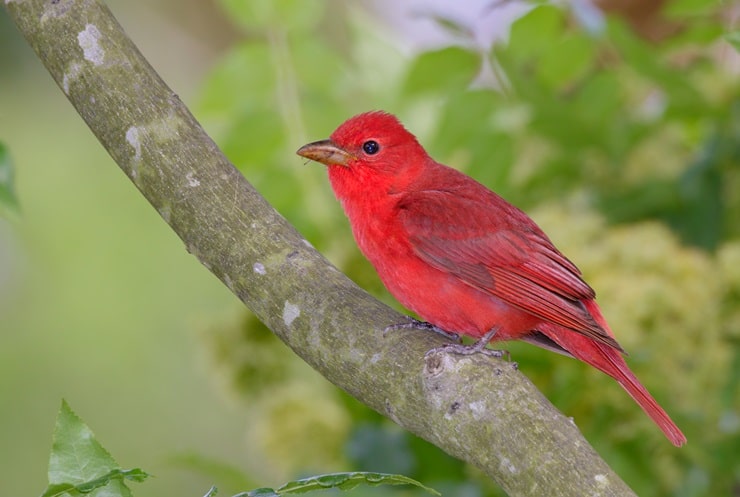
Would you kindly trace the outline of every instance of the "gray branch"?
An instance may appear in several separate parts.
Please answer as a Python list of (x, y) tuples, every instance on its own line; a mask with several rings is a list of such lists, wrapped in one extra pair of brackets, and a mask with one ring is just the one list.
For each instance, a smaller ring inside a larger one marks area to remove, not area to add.
[(372, 408), (454, 456), (478, 466), (512, 496), (615, 496), (634, 495), (586, 442), (572, 421), (558, 412), (512, 364), (480, 355), (460, 356), (437, 352), (424, 357), (427, 351), (444, 343), (444, 338), (420, 331), (382, 332), (386, 326), (403, 321), (403, 317), (365, 293), (315, 251), (232, 166), (178, 98), (147, 63), (104, 4), (91, 0), (4, 0), (7, 11), (69, 100), (116, 162), (192, 253), (257, 315), (286, 344), (327, 379)]

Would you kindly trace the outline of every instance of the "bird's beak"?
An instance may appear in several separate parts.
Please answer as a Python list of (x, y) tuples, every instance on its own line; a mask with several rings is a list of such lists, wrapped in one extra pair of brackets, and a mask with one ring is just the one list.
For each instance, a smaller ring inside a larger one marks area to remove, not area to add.
[(336, 165), (347, 166), (350, 160), (356, 158), (351, 154), (339, 147), (330, 140), (322, 140), (307, 144), (298, 149), (296, 153), (301, 156), (327, 165)]

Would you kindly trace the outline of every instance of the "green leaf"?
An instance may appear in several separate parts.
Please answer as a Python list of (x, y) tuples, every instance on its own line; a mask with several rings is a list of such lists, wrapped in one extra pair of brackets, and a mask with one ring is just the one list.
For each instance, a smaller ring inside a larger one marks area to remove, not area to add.
[(537, 66), (537, 74), (547, 86), (554, 89), (558, 89), (584, 76), (591, 67), (595, 57), (595, 41), (581, 33), (563, 33), (557, 39), (552, 40), (550, 45), (543, 53)]
[[(113, 484), (119, 484), (124, 480), (129, 480), (139, 482), (143, 481), (150, 476), (138, 468), (128, 470), (114, 469), (106, 474), (92, 480), (77, 484), (66, 483), (52, 484), (46, 490), (41, 497), (51, 497), (60, 496), (65, 494), (72, 495), (88, 494), (100, 488)], [(106, 492), (106, 495), (130, 495), (127, 488), (123, 485), (125, 491), (120, 493), (114, 492)]]
[(554, 41), (562, 36), (566, 22), (566, 16), (562, 9), (552, 5), (542, 5), (535, 8), (511, 24), (508, 46), (514, 58), (523, 61), (541, 55), (543, 51), (549, 51)]
[(276, 493), (275, 489), (267, 488), (259, 488), (249, 492), (237, 494), (233, 497), (279, 497), (280, 494)]
[(310, 491), (330, 489), (350, 490), (361, 484), (373, 486), (386, 485), (412, 485), (422, 489), (434, 495), (441, 495), (437, 491), (423, 485), (417, 481), (402, 475), (370, 472), (346, 472), (321, 475), (288, 482), (276, 490), (268, 488), (261, 488), (239, 494), (233, 497), (275, 497), (292, 494), (302, 494)]
[(15, 193), (14, 180), (14, 168), (8, 151), (4, 144), (0, 143), (0, 214), (5, 210), (17, 213), (19, 206), (18, 200)]
[(423, 53), (414, 61), (404, 85), (404, 93), (411, 96), (417, 96), (423, 93), (447, 93), (461, 91), (467, 89), (474, 79), (481, 65), (479, 54), (457, 47), (450, 47), (440, 50)]
[[(140, 482), (145, 480), (149, 475), (140, 469), (122, 470), (110, 454), (103, 448), (87, 425), (72, 411), (67, 402), (63, 401), (56, 423), (48, 472), (49, 486), (41, 497), (51, 497), (65, 494), (75, 496), (86, 494), (101, 496), (128, 497), (132, 494), (123, 481), (127, 480)], [(96, 492), (104, 487), (106, 491)]]
[(563, 9), (549, 5), (543, 5), (532, 10), (512, 24), (509, 39), (505, 45), (497, 44), (491, 54), (494, 58), (493, 64), (501, 66), (512, 89), (523, 97), (530, 99), (558, 93), (568, 92), (591, 72), (595, 63), (599, 39), (581, 30), (575, 29), (569, 21), (568, 15)]

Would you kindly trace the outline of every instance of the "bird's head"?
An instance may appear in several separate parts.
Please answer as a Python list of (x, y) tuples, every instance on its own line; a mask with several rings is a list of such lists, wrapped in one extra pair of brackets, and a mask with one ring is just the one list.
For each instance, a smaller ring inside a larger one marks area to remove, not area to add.
[(362, 182), (377, 181), (388, 184), (412, 178), (421, 168), (428, 157), (424, 150), (413, 135), (405, 129), (396, 117), (391, 114), (379, 111), (372, 111), (354, 116), (338, 127), (327, 140), (322, 140), (305, 145), (297, 151), (298, 155), (327, 165), (332, 183), (336, 185), (337, 181), (357, 181)]

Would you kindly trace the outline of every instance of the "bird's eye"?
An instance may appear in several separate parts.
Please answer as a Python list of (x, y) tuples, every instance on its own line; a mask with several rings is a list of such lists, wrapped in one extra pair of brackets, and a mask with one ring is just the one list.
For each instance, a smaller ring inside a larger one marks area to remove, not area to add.
[(371, 140), (364, 142), (362, 146), (363, 151), (368, 155), (372, 155), (376, 154), (379, 150), (379, 145), (376, 141), (372, 140)]

